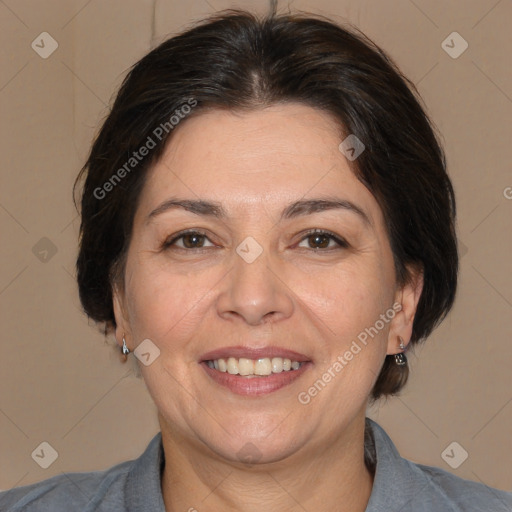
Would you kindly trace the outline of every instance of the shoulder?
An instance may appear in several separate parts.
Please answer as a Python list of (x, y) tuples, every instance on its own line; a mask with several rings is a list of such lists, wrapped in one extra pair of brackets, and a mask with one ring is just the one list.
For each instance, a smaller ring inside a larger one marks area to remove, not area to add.
[(121, 512), (127, 510), (134, 512), (149, 510), (153, 512), (165, 512), (160, 483), (161, 473), (165, 460), (160, 431), (153, 438), (142, 455), (136, 459), (124, 462), (102, 471), (64, 473), (35, 484), (15, 488), (0, 493), (0, 512), (68, 512), (78, 510), (82, 512)]
[[(126, 477), (132, 467), (133, 461), (127, 461), (103, 471), (98, 471), (75, 473), (65, 473), (34, 484), (14, 488), (0, 493), (0, 511), (5, 512), (56, 512), (74, 510), (90, 511), (101, 510), (109, 510), (108, 504), (123, 503), (123, 490)], [(97, 507), (101, 503), (101, 508)]]
[(422, 465), (403, 459), (417, 476), (418, 482), (423, 487), (418, 494), (418, 499), (431, 506), (443, 506), (447, 512), (478, 512), (482, 511), (493, 512), (512, 512), (512, 493), (490, 487), (482, 483), (461, 478), (437, 467)]
[(372, 420), (367, 419), (367, 424), (373, 435), (376, 460), (374, 483), (368, 506), (367, 512), (379, 512), (383, 510), (393, 510), (421, 512), (512, 512), (512, 493), (496, 489), (479, 482), (463, 479), (441, 468), (414, 463), (401, 457), (392, 441), (383, 429)]

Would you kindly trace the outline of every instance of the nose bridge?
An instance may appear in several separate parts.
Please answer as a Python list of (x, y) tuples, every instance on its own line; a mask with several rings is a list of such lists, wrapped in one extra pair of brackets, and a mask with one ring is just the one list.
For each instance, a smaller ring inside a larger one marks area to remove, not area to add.
[(271, 267), (273, 259), (270, 255), (268, 245), (263, 246), (254, 237), (247, 237), (237, 247), (233, 254), (233, 265), (232, 270), (228, 275), (228, 285), (219, 298), (218, 305), (219, 315), (236, 315), (244, 318), (246, 322), (252, 325), (256, 325), (266, 321), (271, 316), (276, 319), (289, 316), (293, 309), (293, 301), (288, 288), (281, 280), (276, 269)]

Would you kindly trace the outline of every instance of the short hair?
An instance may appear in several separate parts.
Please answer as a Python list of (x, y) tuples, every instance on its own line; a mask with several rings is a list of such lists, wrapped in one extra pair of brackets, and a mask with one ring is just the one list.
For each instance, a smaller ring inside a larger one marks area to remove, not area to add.
[[(249, 111), (280, 103), (299, 103), (327, 112), (338, 122), (342, 136), (355, 135), (365, 146), (365, 150), (350, 165), (355, 175), (371, 192), (382, 210), (393, 255), (397, 283), (404, 286), (412, 277), (406, 265), (422, 271), (424, 283), (413, 324), (411, 344), (424, 340), (449, 312), (455, 299), (459, 263), (455, 227), (456, 212), (454, 191), (446, 170), (446, 159), (434, 127), (421, 104), (422, 100), (413, 83), (403, 75), (389, 56), (354, 26), (343, 27), (319, 16), (296, 14), (256, 16), (243, 10), (222, 12), (163, 42), (132, 66), (121, 85), (112, 107), (93, 143), (87, 160), (75, 181), (75, 191), (82, 178), (80, 244), (77, 260), (77, 276), (80, 299), (87, 316), (104, 324), (106, 332), (116, 327), (113, 306), (113, 284), (122, 277), (138, 201), (149, 169), (159, 158), (178, 125), (170, 119), (191, 110), (184, 120), (206, 110)], [(398, 393), (408, 379), (408, 367), (395, 365), (393, 356), (387, 355), (371, 394), (372, 400)], [(150, 137), (154, 145), (148, 154), (127, 166), (133, 155)]]

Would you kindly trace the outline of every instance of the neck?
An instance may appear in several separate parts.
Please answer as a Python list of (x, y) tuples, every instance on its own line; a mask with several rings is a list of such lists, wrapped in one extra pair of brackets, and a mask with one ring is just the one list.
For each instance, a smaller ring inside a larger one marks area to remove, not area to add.
[(373, 483), (373, 475), (364, 462), (364, 437), (365, 417), (364, 410), (341, 434), (332, 439), (323, 440), (323, 444), (306, 449), (282, 461), (242, 467), (238, 464), (233, 464), (213, 454), (207, 454), (205, 448), (179, 435), (168, 427), (160, 417), (165, 458), (165, 465), (161, 483), (166, 512), (190, 511), (211, 512), (221, 510), (228, 512), (254, 512), (264, 510), (280, 510), (284, 512), (311, 510), (319, 511), (364, 512), (370, 496)]

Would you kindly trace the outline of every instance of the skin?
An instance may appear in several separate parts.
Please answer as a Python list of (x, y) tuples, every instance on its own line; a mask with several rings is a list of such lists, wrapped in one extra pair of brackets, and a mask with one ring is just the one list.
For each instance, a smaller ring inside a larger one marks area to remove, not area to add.
[[(386, 355), (399, 353), (398, 336), (408, 343), (423, 281), (419, 272), (407, 287), (398, 287), (382, 212), (373, 196), (353, 174), (351, 164), (337, 148), (342, 139), (338, 125), (330, 115), (302, 104), (287, 104), (241, 113), (214, 110), (193, 115), (178, 126), (164, 154), (150, 171), (135, 215), (132, 239), (127, 254), (123, 283), (113, 288), (117, 340), (124, 336), (131, 351), (147, 337), (160, 349), (160, 355), (150, 366), (138, 365), (158, 411), (166, 462), (161, 481), (166, 511), (257, 511), (266, 510), (365, 511), (374, 479), (363, 463), (364, 418), (369, 396)], [(203, 353), (229, 345), (280, 346), (306, 354), (314, 363), (298, 380), (276, 392), (258, 397), (242, 397), (215, 383), (198, 363)], [(374, 324), (397, 301), (403, 309), (305, 406), (298, 401), (298, 393), (306, 391), (350, 346), (360, 332)], [(294, 200), (333, 197), (350, 200), (367, 213), (371, 226), (350, 210), (329, 210), (280, 221), (281, 211)], [(199, 215), (176, 208), (147, 219), (153, 210), (170, 197), (219, 201), (228, 213), (225, 219)], [(264, 250), (250, 265), (236, 253), (237, 246), (250, 235)], [(184, 228), (206, 231), (206, 238), (193, 239), (187, 250), (184, 238), (164, 249), (162, 244)], [(343, 248), (330, 238), (317, 240), (304, 234), (312, 228), (328, 230), (349, 243)], [(237, 454), (249, 441), (257, 448), (259, 460), (251, 466), (240, 461)]]

